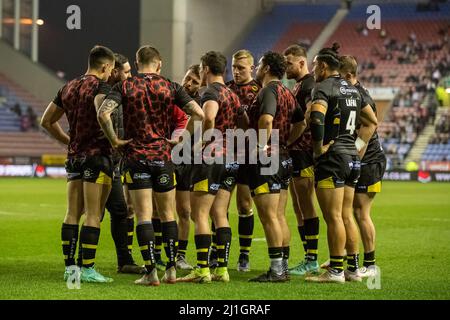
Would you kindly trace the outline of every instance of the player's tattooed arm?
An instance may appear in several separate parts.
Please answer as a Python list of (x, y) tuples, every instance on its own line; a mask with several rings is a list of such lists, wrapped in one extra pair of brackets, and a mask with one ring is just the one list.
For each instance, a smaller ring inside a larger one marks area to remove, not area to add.
[(111, 99), (105, 99), (97, 111), (97, 119), (104, 133), (114, 148), (118, 148), (130, 142), (132, 140), (122, 140), (117, 137), (111, 118), (111, 114), (119, 105), (117, 102)]
[(183, 111), (185, 111), (189, 116), (190, 114), (190, 118), (186, 127), (186, 129), (191, 135), (194, 133), (195, 127), (194, 125), (196, 121), (202, 122), (204, 118), (204, 113), (201, 107), (193, 100), (189, 102), (183, 107)]

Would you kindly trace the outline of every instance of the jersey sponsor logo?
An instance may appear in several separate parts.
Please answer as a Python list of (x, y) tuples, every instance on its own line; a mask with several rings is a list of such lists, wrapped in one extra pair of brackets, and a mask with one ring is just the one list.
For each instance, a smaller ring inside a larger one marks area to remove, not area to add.
[(346, 80), (342, 80), (341, 79), (340, 84), (344, 86), (348, 86), (348, 84)]
[(339, 90), (341, 94), (346, 95), (350, 95), (356, 93), (358, 93), (358, 90), (354, 88), (342, 87), (340, 87)]
[(257, 92), (259, 90), (258, 86), (252, 86), (252, 90), (255, 92)]
[(167, 174), (163, 174), (158, 177), (158, 183), (161, 185), (167, 185), (169, 183), (170, 179), (169, 175)]
[(133, 178), (133, 180), (143, 180), (150, 179), (151, 177), (151, 175), (147, 173), (134, 173)]

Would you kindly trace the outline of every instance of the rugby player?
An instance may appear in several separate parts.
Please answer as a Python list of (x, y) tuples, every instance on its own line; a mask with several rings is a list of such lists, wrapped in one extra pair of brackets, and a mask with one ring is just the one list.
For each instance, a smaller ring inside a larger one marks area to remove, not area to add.
[[(375, 227), (370, 215), (372, 204), (376, 194), (381, 192), (381, 182), (386, 166), (386, 158), (377, 135), (375, 131), (368, 144), (361, 162), (361, 173), (355, 188), (355, 194), (353, 204), (354, 215), (358, 224), (364, 248), (364, 257), (363, 266), (358, 270), (361, 277), (375, 276), (376, 272), (375, 263)], [(364, 99), (371, 107), (378, 117), (376, 106), (367, 89), (362, 86), (358, 80), (357, 75), (357, 69), (358, 65), (354, 56), (342, 56), (340, 59), (340, 72), (341, 76), (357, 88)]]
[[(98, 120), (105, 134), (113, 147), (117, 147), (117, 136), (114, 131), (110, 115), (121, 103), (123, 107), (123, 116), (125, 136), (131, 140), (128, 146), (124, 149), (125, 159), (125, 179), (137, 218), (136, 234), (147, 273), (142, 278), (135, 281), (136, 284), (156, 286), (160, 284), (155, 265), (154, 250), (155, 237), (152, 222), (152, 193), (153, 189), (161, 221), (161, 227), (166, 255), (169, 259), (162, 281), (166, 283), (176, 283), (176, 268), (175, 263), (178, 238), (178, 229), (174, 214), (175, 194), (174, 166), (171, 161), (171, 146), (166, 137), (170, 136), (170, 124), (174, 106), (181, 106), (191, 116), (191, 120), (203, 120), (203, 113), (199, 106), (184, 90), (181, 86), (159, 75), (162, 63), (161, 57), (157, 49), (148, 45), (144, 45), (136, 52), (136, 63), (139, 74), (113, 87), (98, 111)], [(188, 128), (192, 130), (193, 126), (188, 124)]]
[[(177, 280), (184, 282), (209, 283), (213, 280), (224, 282), (229, 282), (228, 266), (228, 258), (231, 242), (231, 231), (227, 216), (227, 211), (230, 197), (237, 173), (237, 163), (226, 163), (225, 158), (227, 150), (225, 133), (227, 129), (235, 129), (237, 117), (237, 111), (240, 106), (239, 98), (225, 84), (223, 77), (226, 66), (226, 59), (220, 52), (210, 51), (201, 57), (200, 72), (202, 82), (206, 82), (207, 87), (201, 99), (205, 117), (203, 128), (205, 132), (210, 129), (215, 129), (221, 132), (221, 138), (208, 143), (202, 153), (202, 164), (194, 164), (192, 168), (191, 205), (192, 218), (195, 224), (195, 238), (197, 253), (197, 267), (188, 275)], [(218, 265), (212, 276), (208, 263), (208, 253), (211, 243), (211, 230), (209, 226), (209, 218), (210, 212), (216, 227), (217, 241)]]
[[(317, 272), (319, 268), (317, 260), (318, 251), (319, 221), (314, 205), (315, 194), (314, 187), (314, 169), (311, 133), (309, 125), (301, 137), (301, 138), (290, 147), (290, 155), (293, 161), (293, 178), (290, 184), (290, 191), (292, 199), (294, 211), (296, 215), (298, 229), (305, 253), (305, 259), (289, 270), (290, 275), (305, 275), (306, 272)], [(295, 79), (296, 83), (293, 90), (295, 96), (305, 115), (306, 121), (309, 122), (310, 106), (311, 92), (315, 84), (314, 76), (308, 72), (306, 49), (298, 45), (292, 45), (285, 49), (284, 54), (287, 64), (286, 75), (288, 79)]]
[[(112, 188), (106, 203), (106, 209), (109, 211), (111, 220), (111, 232), (115, 245), (118, 265), (117, 269), (119, 273), (124, 273), (139, 274), (145, 272), (145, 268), (136, 264), (133, 259), (132, 254), (132, 248), (134, 228), (134, 216), (131, 204), (127, 204), (125, 197), (122, 181), (122, 174), (121, 157), (118, 151), (113, 153), (114, 171), (114, 177), (112, 181)], [(108, 83), (112, 86), (131, 77), (131, 67), (127, 58), (121, 54), (115, 52), (115, 66), (111, 73)], [(113, 123), (117, 133), (118, 137), (123, 137), (123, 111), (120, 105), (112, 115)]]
[[(324, 282), (345, 283), (345, 280), (362, 281), (357, 272), (358, 266), (358, 244), (359, 238), (356, 224), (353, 218), (353, 211), (352, 207), (355, 187), (360, 173), (360, 158), (359, 154), (367, 143), (376, 128), (377, 120), (372, 108), (364, 101), (358, 90), (345, 80), (340, 77), (339, 72), (340, 63), (338, 53), (339, 45), (335, 42), (332, 48), (323, 48), (314, 59), (314, 74), (317, 84), (313, 90), (310, 123), (314, 149), (316, 193), (327, 227), (328, 244), (330, 255), (330, 264), (328, 269), (322, 274), (318, 276), (307, 276), (306, 281), (323, 283)], [(343, 264), (345, 247), (347, 247), (347, 262), (348, 268), (344, 274)], [(356, 128), (361, 124), (358, 137), (356, 139)]]
[[(249, 187), (248, 186), (248, 167), (243, 163), (239, 165), (236, 183), (236, 199), (238, 214), (238, 227), (240, 252), (237, 264), (237, 271), (246, 272), (250, 271), (250, 264), (249, 257), (252, 241), (254, 225), (253, 204)], [(259, 83), (253, 79), (252, 74), (255, 68), (254, 63), (254, 58), (250, 51), (243, 49), (233, 54), (232, 61), (232, 71), (233, 79), (226, 84), (230, 89), (238, 95), (243, 110), (247, 111), (261, 88)]]
[[(283, 282), (289, 280), (288, 267), (290, 233), (285, 216), (285, 211), (288, 194), (287, 190), (291, 178), (292, 168), (292, 160), (289, 156), (288, 146), (300, 136), (306, 126), (304, 115), (292, 93), (281, 82), (286, 70), (286, 63), (283, 55), (270, 51), (265, 53), (259, 62), (256, 73), (256, 80), (262, 84), (262, 88), (248, 111), (248, 115), (250, 122), (250, 128), (257, 130), (267, 130), (262, 135), (258, 134), (258, 142), (255, 151), (249, 143), (251, 154), (266, 152), (271, 155), (271, 164), (278, 163), (278, 166), (272, 174), (264, 173), (261, 169), (268, 169), (267, 165), (263, 164), (259, 157), (257, 163), (249, 165), (249, 185), (267, 240), (269, 257), (271, 262), (269, 271), (259, 276), (248, 280), (254, 282)], [(279, 134), (279, 141), (271, 141), (271, 135), (277, 129)], [(291, 136), (291, 124), (295, 124), (292, 132), (297, 132), (297, 135)]]
[[(82, 251), (81, 281), (103, 283), (112, 281), (112, 279), (104, 276), (97, 272), (94, 267), (96, 251), (100, 234), (100, 223), (107, 198), (111, 189), (111, 183), (113, 176), (112, 151), (111, 146), (104, 136), (96, 119), (96, 110), (111, 88), (106, 82), (110, 76), (115, 64), (114, 54), (109, 48), (102, 46), (95, 46), (90, 52), (88, 62), (88, 69), (85, 74), (66, 83), (58, 92), (55, 98), (48, 106), (41, 120), (41, 126), (47, 130), (52, 137), (68, 146), (68, 153), (66, 162), (67, 182), (67, 212), (61, 230), (61, 237), (66, 270), (64, 274), (65, 281), (70, 275), (70, 269), (75, 266), (75, 255), (78, 238), (78, 226), (81, 216), (85, 212), (85, 220), (80, 231), (80, 240)], [(69, 123), (69, 136), (64, 132), (58, 122), (65, 113)], [(129, 142), (124, 140), (116, 139), (116, 146), (121, 146)]]

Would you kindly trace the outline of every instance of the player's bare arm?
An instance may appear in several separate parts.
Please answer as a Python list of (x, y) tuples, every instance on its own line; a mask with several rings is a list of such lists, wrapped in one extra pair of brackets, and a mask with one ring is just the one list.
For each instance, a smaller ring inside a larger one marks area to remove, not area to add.
[(204, 117), (204, 113), (201, 107), (193, 100), (188, 103), (182, 108), (184, 112), (186, 112), (190, 117), (186, 126), (186, 130), (192, 135), (194, 132), (194, 125), (195, 121), (203, 121)]
[(367, 146), (369, 141), (373, 135), (376, 129), (378, 124), (377, 117), (374, 112), (370, 105), (366, 105), (365, 107), (361, 109), (360, 118), (361, 124), (355, 144), (361, 158), (364, 156)]
[(40, 123), (43, 128), (55, 139), (63, 144), (68, 145), (70, 140), (69, 136), (67, 135), (61, 127), (58, 122), (60, 118), (64, 115), (64, 110), (56, 105), (54, 102), (50, 102), (43, 115)]
[(122, 140), (118, 138), (114, 129), (113, 124), (111, 118), (111, 114), (119, 105), (117, 102), (111, 99), (105, 99), (97, 111), (97, 119), (103, 131), (113, 147), (118, 148), (130, 142), (132, 140)]
[(291, 129), (290, 135), (287, 142), (287, 146), (289, 146), (297, 141), (301, 136), (305, 130), (307, 126), (306, 119), (303, 120), (292, 124)]

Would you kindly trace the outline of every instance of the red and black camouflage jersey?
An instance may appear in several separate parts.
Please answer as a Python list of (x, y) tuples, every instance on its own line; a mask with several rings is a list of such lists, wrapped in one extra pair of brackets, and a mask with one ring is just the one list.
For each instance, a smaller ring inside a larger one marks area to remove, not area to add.
[(252, 79), (249, 83), (245, 84), (237, 84), (233, 79), (225, 84), (229, 87), (234, 93), (236, 93), (239, 98), (241, 105), (246, 112), (262, 87), (259, 84), (256, 80)]
[[(287, 142), (290, 135), (291, 125), (292, 123), (296, 123), (304, 120), (304, 115), (295, 98), (291, 91), (279, 81), (272, 81), (262, 88), (254, 102), (249, 109), (250, 128), (258, 130), (258, 121), (261, 115), (266, 114), (273, 115), (272, 130), (278, 130), (279, 136), (279, 143), (277, 144), (281, 154), (287, 154)], [(269, 141), (268, 146), (275, 146), (275, 141)]]
[(237, 118), (237, 111), (240, 106), (239, 98), (233, 91), (223, 84), (215, 82), (208, 86), (201, 98), (202, 106), (208, 101), (212, 100), (217, 102), (219, 107), (215, 120), (215, 129), (222, 131), (223, 143), (223, 153), (214, 141), (207, 146), (210, 148), (215, 148), (216, 152), (213, 154), (217, 157), (221, 156), (226, 153), (226, 129), (235, 129)]
[(104, 155), (109, 156), (112, 152), (112, 148), (106, 137), (105, 137), (97, 120), (97, 115), (94, 100), (95, 96), (99, 94), (107, 94), (111, 87), (105, 82), (93, 75), (84, 75), (70, 81), (59, 90), (53, 101), (57, 106), (63, 108), (69, 123), (69, 135), (70, 139), (68, 147), (68, 157), (83, 157), (97, 155)]
[[(295, 83), (293, 90), (293, 92), (304, 114), (306, 113), (307, 108), (307, 104), (311, 99), (311, 92), (314, 87), (315, 83), (314, 77), (312, 74), (308, 74)], [(312, 156), (313, 150), (312, 137), (311, 132), (309, 124), (302, 135), (290, 148), (293, 150), (301, 150), (310, 153)]]
[(172, 124), (173, 114), (175, 105), (183, 107), (192, 100), (192, 99), (179, 84), (171, 81), (158, 74), (149, 73), (147, 74), (139, 74), (127, 79), (120, 83), (116, 84), (106, 98), (111, 99), (123, 106), (124, 139), (133, 139), (130, 143), (126, 145), (124, 152), (126, 158), (134, 160), (165, 161), (166, 162), (171, 160), (171, 147), (165, 138), (170, 137)]

